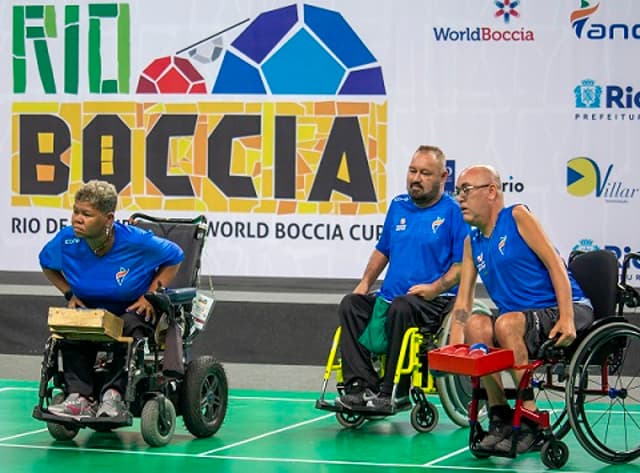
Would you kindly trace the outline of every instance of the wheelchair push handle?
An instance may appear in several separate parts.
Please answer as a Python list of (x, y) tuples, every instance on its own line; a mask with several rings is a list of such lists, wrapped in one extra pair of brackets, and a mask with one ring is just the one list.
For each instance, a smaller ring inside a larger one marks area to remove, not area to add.
[(138, 220), (145, 220), (150, 222), (161, 223), (168, 222), (166, 223), (171, 223), (196, 224), (205, 223), (208, 221), (204, 215), (200, 215), (193, 218), (165, 217), (160, 217), (152, 216), (147, 214), (136, 212), (131, 215), (128, 220), (131, 224), (135, 223)]
[(631, 252), (631, 253), (626, 254), (623, 259), (621, 276), (622, 284), (626, 284), (626, 281), (627, 271), (630, 265), (631, 260), (640, 260), (640, 253), (635, 252)]

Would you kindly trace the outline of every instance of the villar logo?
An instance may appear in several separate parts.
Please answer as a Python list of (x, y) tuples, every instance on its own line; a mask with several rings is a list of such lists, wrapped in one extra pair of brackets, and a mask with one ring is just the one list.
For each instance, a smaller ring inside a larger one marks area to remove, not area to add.
[(576, 86), (574, 90), (575, 98), (575, 104), (576, 108), (600, 108), (600, 100), (602, 92), (602, 86), (597, 85), (595, 81), (588, 79), (584, 79), (580, 85)]
[(595, 161), (587, 157), (577, 157), (567, 161), (567, 192), (576, 197), (583, 197), (593, 193), (597, 199), (601, 197), (608, 202), (625, 203), (634, 198), (640, 195), (640, 188), (630, 187), (621, 181), (615, 180), (612, 176), (614, 165), (610, 164), (607, 168), (603, 177), (600, 168)]

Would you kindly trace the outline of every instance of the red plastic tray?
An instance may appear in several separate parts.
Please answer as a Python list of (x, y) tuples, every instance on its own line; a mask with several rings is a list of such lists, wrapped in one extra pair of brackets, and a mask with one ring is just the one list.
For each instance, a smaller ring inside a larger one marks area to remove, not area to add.
[(505, 349), (491, 348), (489, 352), (479, 357), (473, 358), (465, 354), (461, 354), (464, 348), (468, 350), (469, 346), (465, 344), (455, 344), (432, 350), (428, 352), (428, 369), (448, 373), (472, 376), (482, 376), (507, 369), (512, 368), (514, 364), (514, 358), (513, 351)]

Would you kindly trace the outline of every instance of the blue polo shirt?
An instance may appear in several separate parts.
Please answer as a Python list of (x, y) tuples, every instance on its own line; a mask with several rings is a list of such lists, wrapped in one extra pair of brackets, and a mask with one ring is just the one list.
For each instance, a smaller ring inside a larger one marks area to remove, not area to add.
[(116, 222), (113, 227), (114, 241), (112, 248), (103, 256), (96, 256), (85, 240), (75, 236), (72, 226), (63, 227), (44, 247), (39, 254), (39, 261), (42, 268), (61, 271), (69, 283), (74, 294), (90, 308), (104, 308), (117, 315), (121, 314), (142, 295), (149, 290), (152, 281), (159, 267), (175, 265), (181, 262), (184, 257), (182, 249), (173, 242), (158, 237), (149, 231)]
[[(393, 198), (386, 216), (381, 236), (375, 248), (389, 259), (386, 275), (379, 292), (380, 296), (389, 301), (400, 295), (404, 295), (412, 285), (434, 282), (446, 273), (454, 263), (460, 263), (462, 259), (464, 240), (468, 233), (468, 227), (464, 221), (459, 207), (456, 201), (448, 195), (443, 195), (439, 201), (430, 207), (425, 208), (417, 207), (407, 193)], [(456, 295), (457, 286), (449, 290), (448, 295)]]

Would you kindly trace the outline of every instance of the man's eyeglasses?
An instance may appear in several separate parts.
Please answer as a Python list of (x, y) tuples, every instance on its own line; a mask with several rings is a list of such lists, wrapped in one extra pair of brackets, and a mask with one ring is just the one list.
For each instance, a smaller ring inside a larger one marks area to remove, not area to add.
[(476, 185), (478, 186), (470, 185), (464, 185), (461, 187), (455, 187), (453, 194), (456, 197), (460, 196), (461, 197), (465, 197), (472, 191), (476, 189), (480, 189), (485, 188), (490, 186), (492, 184), (485, 184), (481, 185)]

